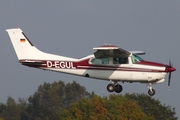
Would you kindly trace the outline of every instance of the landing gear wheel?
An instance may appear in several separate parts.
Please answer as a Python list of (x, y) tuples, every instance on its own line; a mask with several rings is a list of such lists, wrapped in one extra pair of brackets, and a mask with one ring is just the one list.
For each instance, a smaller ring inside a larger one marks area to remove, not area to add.
[(107, 86), (107, 90), (110, 92), (114, 92), (115, 91), (115, 87), (114, 84), (108, 84)]
[(115, 84), (115, 92), (118, 93), (122, 92), (123, 88), (121, 85), (117, 84), (116, 86)]
[(149, 88), (148, 93), (151, 97), (152, 96), (155, 94), (155, 90), (154, 89), (150, 90)]

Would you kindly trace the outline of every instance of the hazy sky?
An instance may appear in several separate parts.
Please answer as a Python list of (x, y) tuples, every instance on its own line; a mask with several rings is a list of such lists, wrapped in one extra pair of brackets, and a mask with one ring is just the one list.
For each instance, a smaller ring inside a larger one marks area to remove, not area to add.
[[(180, 82), (179, 78), (180, 60), (179, 50), (180, 38), (180, 0), (127, 0), (64, 0), (44, 1), (30, 0), (32, 1), (18, 0), (1, 0), (0, 3), (0, 60), (0, 102), (6, 102), (8, 96), (12, 97), (17, 101), (19, 97), (23, 98), (27, 98), (37, 90), (38, 86), (43, 84), (45, 81), (51, 83), (55, 81), (62, 80), (67, 83), (75, 80), (81, 85), (86, 87), (89, 92), (93, 91), (97, 94), (103, 96), (111, 94), (106, 90), (106, 86), (111, 82), (80, 77), (59, 73), (30, 68), (20, 65), (13, 48), (8, 35), (5, 29), (20, 27), (36, 47), (42, 51), (76, 58), (83, 57), (94, 52), (92, 48), (107, 43), (118, 46), (127, 50), (144, 50), (147, 54), (141, 57), (147, 60), (168, 64), (169, 59), (173, 60), (173, 64), (177, 71), (172, 74), (171, 89), (167, 90), (167, 79), (164, 83), (152, 86), (156, 90), (156, 94), (153, 97), (160, 100), (161, 102), (176, 108), (177, 117), (180, 117), (180, 102), (179, 90)], [(126, 83), (122, 83), (123, 89), (122, 94), (129, 93), (143, 93), (147, 94), (148, 89), (145, 84), (133, 83), (135, 84)]]

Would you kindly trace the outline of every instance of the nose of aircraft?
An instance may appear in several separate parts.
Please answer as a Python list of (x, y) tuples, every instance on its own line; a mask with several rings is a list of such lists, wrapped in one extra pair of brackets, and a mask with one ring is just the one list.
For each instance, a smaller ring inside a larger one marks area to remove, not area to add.
[(176, 70), (174, 67), (173, 68), (171, 62), (170, 65), (166, 67), (166, 71), (169, 73), (168, 82), (168, 88), (170, 88), (171, 75), (172, 72)]
[(176, 71), (176, 68), (172, 67), (170, 67), (170, 72)]
[(167, 66), (166, 69), (167, 72), (172, 72), (176, 71), (176, 68), (175, 68), (171, 66)]

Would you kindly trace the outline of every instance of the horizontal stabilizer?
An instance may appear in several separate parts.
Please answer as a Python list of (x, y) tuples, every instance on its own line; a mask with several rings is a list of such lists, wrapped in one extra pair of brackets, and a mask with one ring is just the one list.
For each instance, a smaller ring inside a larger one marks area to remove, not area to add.
[(43, 61), (39, 61), (29, 60), (20, 60), (19, 62), (24, 65), (31, 66), (41, 66), (43, 63)]

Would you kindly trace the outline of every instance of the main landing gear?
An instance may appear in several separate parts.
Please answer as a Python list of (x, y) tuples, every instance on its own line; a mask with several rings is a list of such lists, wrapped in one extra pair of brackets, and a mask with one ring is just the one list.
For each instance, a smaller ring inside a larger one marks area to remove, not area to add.
[[(121, 85), (116, 82), (113, 81), (113, 82), (107, 85), (107, 89), (109, 92), (113, 92), (120, 93), (122, 92), (123, 88)], [(150, 83), (146, 86), (149, 88), (148, 93), (151, 97), (152, 96), (155, 95), (155, 91), (152, 87), (152, 84)]]
[(114, 90), (117, 94), (118, 93), (122, 92), (123, 88), (120, 84), (116, 84), (117, 82), (113, 83), (111, 83), (107, 85), (107, 90), (110, 92), (114, 92)]

